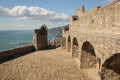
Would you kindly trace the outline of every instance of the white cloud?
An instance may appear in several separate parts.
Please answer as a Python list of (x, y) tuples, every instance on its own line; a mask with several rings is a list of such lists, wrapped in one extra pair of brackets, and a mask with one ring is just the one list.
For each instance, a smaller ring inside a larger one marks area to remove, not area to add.
[(68, 21), (68, 15), (57, 13), (53, 11), (50, 11), (46, 9), (38, 7), (34, 7), (20, 6), (15, 6), (15, 7), (11, 9), (0, 7), (0, 16), (4, 17), (8, 17), (15, 18), (21, 20), (31, 19), (32, 20), (38, 20), (51, 21), (51, 22), (56, 21)]
[(0, 7), (0, 16), (8, 16), (9, 14), (9, 9)]

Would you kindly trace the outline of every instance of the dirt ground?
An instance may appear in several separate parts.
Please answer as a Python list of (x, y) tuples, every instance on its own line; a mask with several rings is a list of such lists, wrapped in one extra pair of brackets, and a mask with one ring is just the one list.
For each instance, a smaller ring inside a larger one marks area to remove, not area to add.
[(30, 54), (28, 54), (24, 56), (22, 56), (18, 58), (5, 62), (1, 64), (0, 65), (0, 80), (91, 80), (93, 79), (88, 79), (84, 73), (80, 70), (77, 68), (77, 64), (76, 63), (72, 58), (71, 54), (64, 50), (60, 48), (56, 48), (58, 49), (46, 50), (45, 50), (34, 52)]

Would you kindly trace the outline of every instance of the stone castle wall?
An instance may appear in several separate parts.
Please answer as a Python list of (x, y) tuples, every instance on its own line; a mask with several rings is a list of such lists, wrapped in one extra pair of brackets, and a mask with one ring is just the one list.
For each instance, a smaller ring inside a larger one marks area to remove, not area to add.
[[(76, 10), (75, 14), (76, 15), (69, 17), (71, 18), (70, 21), (70, 31), (77, 31), (87, 33), (85, 32), (90, 33), (104, 33), (102, 34), (108, 33), (115, 34), (119, 34), (120, 30), (120, 2), (119, 0), (115, 2), (106, 6), (102, 7), (99, 6), (90, 10), (86, 12), (85, 11), (84, 6), (83, 6)], [(74, 17), (76, 16), (79, 18), (76, 20), (74, 20)]]
[[(120, 0), (117, 0), (117, 1), (103, 7), (98, 6), (86, 12), (85, 11), (84, 6), (83, 6), (76, 10), (76, 11), (74, 16), (70, 16), (69, 29), (69, 31), (67, 31), (63, 30), (64, 34), (62, 36), (67, 39), (66, 40), (63, 46), (66, 46), (67, 51), (70, 52), (71, 56), (77, 58), (77, 62), (79, 62), (79, 65), (81, 69), (100, 69), (97, 71), (100, 71), (102, 73), (100, 77), (103, 79), (101, 80), (108, 80), (115, 79), (110, 77), (113, 73), (113, 78), (116, 74), (116, 76), (115, 80), (119, 80), (120, 79), (119, 75), (120, 75), (120, 71), (118, 68), (120, 65), (119, 59), (116, 60), (118, 62), (114, 64), (111, 64), (115, 61), (115, 59), (110, 57), (115, 54), (120, 54)], [(106, 61), (109, 57), (113, 62), (110, 62), (111, 65), (114, 66), (114, 70), (113, 68), (107, 68), (102, 65), (107, 63)], [(116, 68), (119, 72), (119, 74), (117, 71), (117, 73), (115, 72)], [(120, 56), (119, 57), (120, 59)]]
[(14, 57), (20, 56), (25, 54), (30, 53), (35, 51), (35, 49), (33, 45), (28, 45), (30, 46), (26, 46), (22, 47), (9, 50), (0, 52), (0, 63), (1, 61), (1, 60), (8, 59)]

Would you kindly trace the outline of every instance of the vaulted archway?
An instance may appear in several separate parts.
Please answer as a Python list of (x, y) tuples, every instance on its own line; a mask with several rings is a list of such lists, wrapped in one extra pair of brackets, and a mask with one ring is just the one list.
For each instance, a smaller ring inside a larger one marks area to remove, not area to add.
[(75, 58), (79, 58), (79, 47), (78, 42), (76, 38), (73, 39), (72, 48), (72, 57)]
[(71, 50), (71, 38), (69, 34), (67, 43), (68, 47), (68, 52), (72, 51)]
[(120, 80), (120, 53), (116, 53), (118, 54), (115, 54), (106, 60), (102, 66), (101, 73), (102, 71), (101, 76), (102, 80)]
[(90, 45), (90, 42), (86, 41), (85, 41), (82, 46), (81, 52), (81, 56), (80, 60), (81, 64), (80, 63), (80, 68), (84, 68), (88, 69), (92, 68), (96, 68), (96, 64), (97, 64), (96, 60), (96, 56), (95, 51), (91, 43)]

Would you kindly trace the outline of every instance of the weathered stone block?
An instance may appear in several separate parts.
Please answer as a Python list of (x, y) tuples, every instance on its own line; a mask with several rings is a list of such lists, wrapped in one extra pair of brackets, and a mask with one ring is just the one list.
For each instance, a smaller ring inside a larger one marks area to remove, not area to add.
[(36, 50), (46, 49), (48, 47), (47, 36), (47, 26), (46, 25), (42, 25), (40, 29), (36, 29), (34, 32), (33, 39), (33, 44)]

